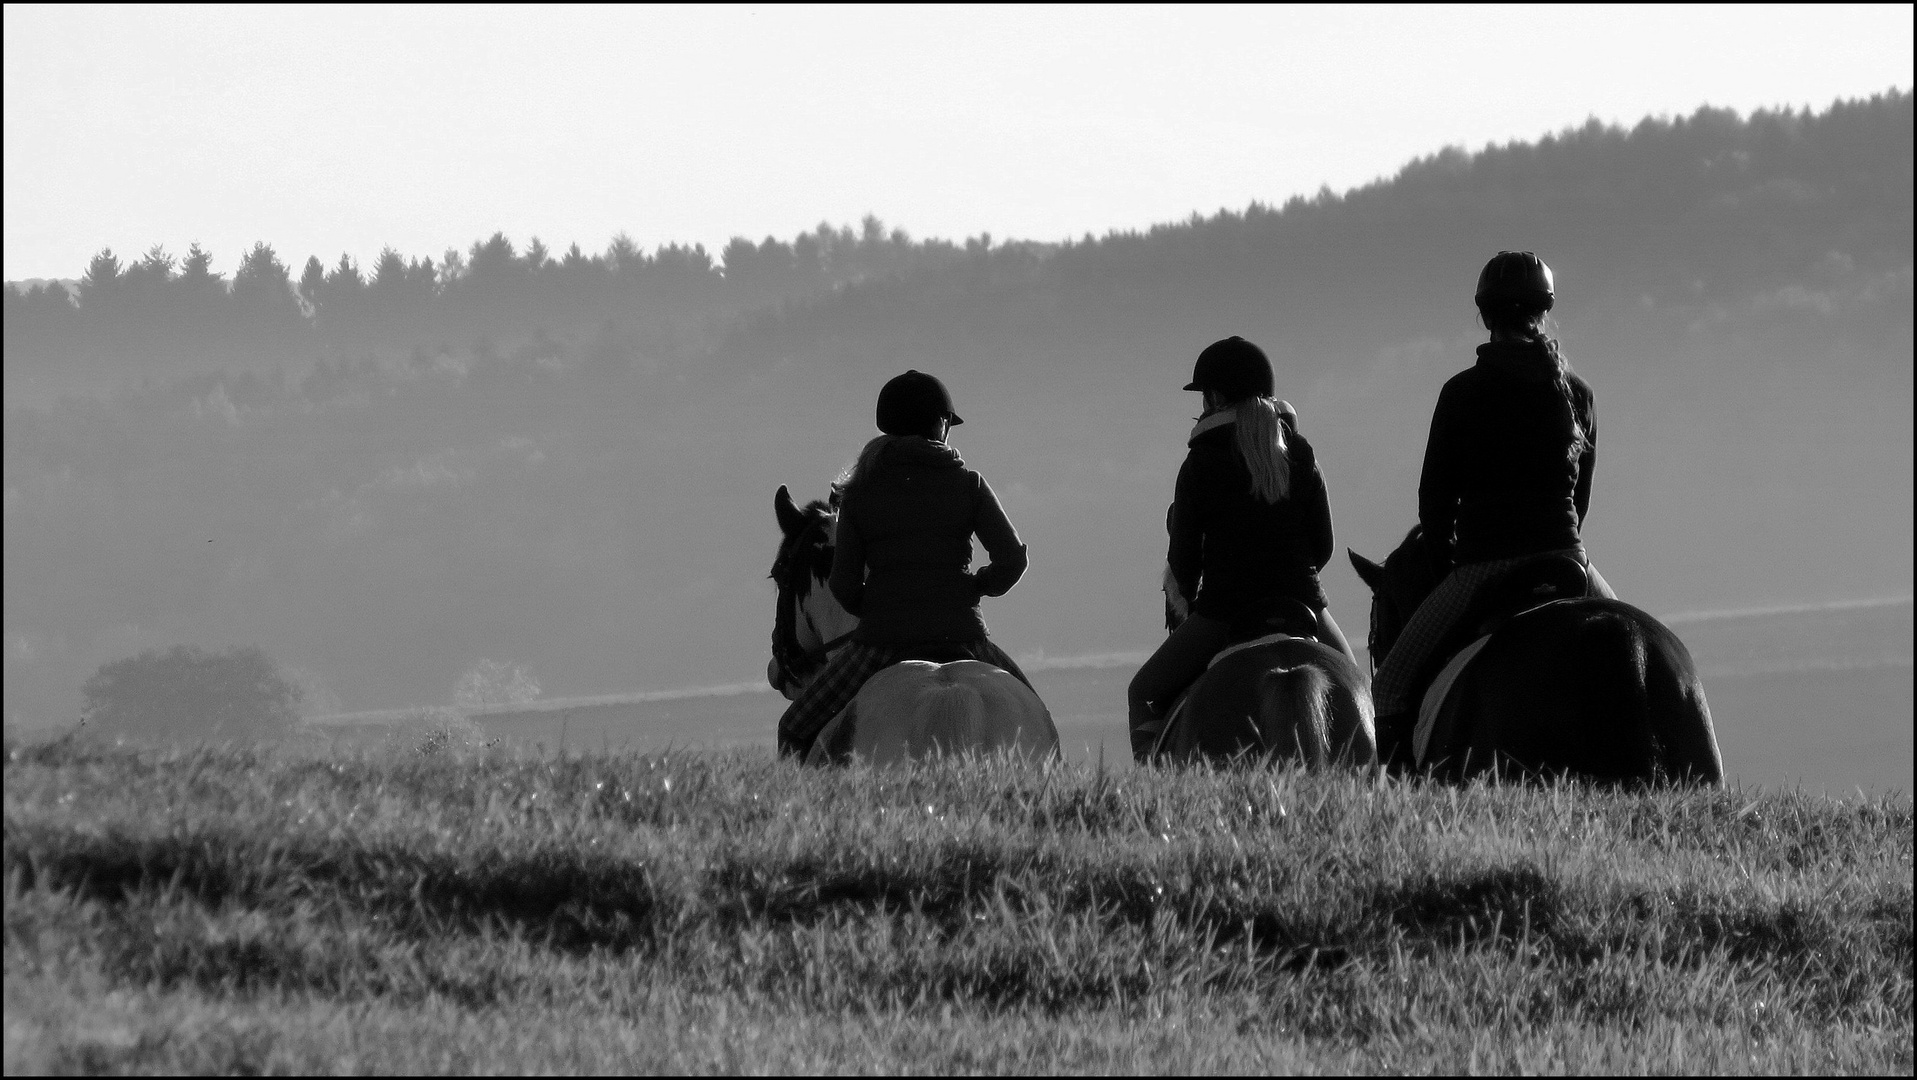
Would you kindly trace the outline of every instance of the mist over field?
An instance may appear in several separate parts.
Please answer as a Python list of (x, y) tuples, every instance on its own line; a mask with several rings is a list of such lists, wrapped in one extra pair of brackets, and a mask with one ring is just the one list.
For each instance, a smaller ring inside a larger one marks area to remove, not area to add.
[[(1600, 442), (1586, 546), (1623, 598), (1658, 614), (1907, 597), (1912, 593), (1912, 104), (1906, 93), (1805, 113), (1699, 114), (1622, 129), (1596, 125), (1477, 153), (1445, 149), (1372, 186), (1061, 244), (917, 241), (878, 222), (727, 246), (641, 252), (621, 237), (601, 254), (497, 236), (437, 257), (391, 252), (372, 268), (255, 248), (222, 273), (234, 252), (104, 254), (72, 284), (9, 285), (5, 300), (5, 716), (10, 727), (71, 724), (85, 678), (103, 663), (172, 644), (258, 645), (348, 711), (444, 702), (480, 660), (525, 666), (546, 695), (590, 695), (759, 680), (771, 627), (774, 488), (816, 499), (872, 433), (872, 401), (882, 380), (912, 366), (944, 378), (966, 420), (953, 444), (994, 486), (1032, 554), (1026, 579), (983, 609), (996, 641), (1017, 657), (1149, 650), (1159, 638), (1164, 511), (1197, 401), (1179, 390), (1200, 347), (1235, 332), (1264, 345), (1324, 465), (1339, 544), (1380, 558), (1414, 521), (1417, 477), (1432, 403), (1482, 338), (1469, 297), (1480, 265), (1499, 248), (1535, 249), (1556, 269), (1564, 351), (1597, 392)], [(1335, 616), (1361, 639), (1369, 600), (1340, 553), (1324, 576)]]

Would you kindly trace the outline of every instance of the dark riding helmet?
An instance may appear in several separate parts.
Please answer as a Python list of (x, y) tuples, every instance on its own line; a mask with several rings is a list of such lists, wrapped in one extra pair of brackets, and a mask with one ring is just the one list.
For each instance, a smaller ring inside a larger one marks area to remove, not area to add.
[(1239, 336), (1235, 335), (1207, 346), (1196, 360), (1192, 380), (1183, 388), (1188, 391), (1210, 390), (1230, 401), (1253, 396), (1272, 397), (1275, 393), (1273, 368), (1266, 354), (1256, 345)]
[(1479, 277), (1474, 299), (1481, 311), (1518, 309), (1533, 312), (1549, 311), (1554, 303), (1554, 279), (1551, 269), (1532, 251), (1499, 251), (1484, 267)]
[(876, 424), (883, 433), (898, 436), (920, 434), (941, 418), (953, 425), (964, 423), (955, 412), (950, 395), (940, 380), (930, 374), (909, 370), (887, 382), (878, 395), (876, 410)]

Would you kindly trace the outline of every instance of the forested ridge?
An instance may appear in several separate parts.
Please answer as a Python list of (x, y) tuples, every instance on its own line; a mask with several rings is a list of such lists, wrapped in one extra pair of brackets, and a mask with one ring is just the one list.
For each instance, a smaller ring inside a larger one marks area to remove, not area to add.
[(537, 237), (520, 249), (501, 232), (434, 260), (385, 249), (371, 267), (310, 256), (296, 277), (266, 241), (243, 253), (229, 282), (197, 244), (177, 258), (159, 245), (128, 261), (103, 248), (73, 284), (6, 285), (6, 354), (10, 370), (78, 359), (135, 363), (145, 356), (218, 357), (224, 351), (280, 348), (296, 360), (359, 349), (486, 349), (607, 323), (651, 328), (640, 349), (662, 357), (697, 351), (701, 330), (722, 329), (724, 341), (709, 346), (716, 361), (802, 349), (841, 333), (893, 331), (949, 343), (953, 331), (1008, 326), (1015, 335), (1061, 311), (1156, 324), (1169, 312), (1231, 313), (1249, 293), (1293, 315), (1366, 303), (1419, 320), (1433, 307), (1455, 307), (1457, 258), (1477, 253), (1487, 232), (1521, 237), (1538, 249), (1575, 252), (1566, 269), (1586, 304), (1600, 298), (1673, 303), (1727, 301), (1820, 278), (1899, 271), (1910, 262), (1911, 95), (1898, 93), (1837, 104), (1826, 112), (1700, 110), (1687, 118), (1647, 119), (1629, 129), (1592, 122), (1551, 136), (1468, 152), (1454, 146), (1407, 164), (1396, 176), (1339, 195), (1329, 191), (1124, 233), (1054, 243), (920, 240), (868, 216), (857, 230), (825, 224), (790, 241), (736, 237), (715, 257), (701, 245), (665, 244), (649, 255), (621, 233), (602, 252), (552, 251)]
[(702, 245), (665, 244), (648, 255), (622, 232), (600, 253), (588, 254), (576, 243), (556, 253), (535, 237), (521, 250), (502, 233), (472, 243), (468, 250), (449, 249), (438, 259), (405, 256), (389, 247), (365, 270), (345, 253), (329, 266), (312, 255), (296, 277), (264, 240), (242, 254), (230, 281), (213, 269), (213, 255), (195, 244), (180, 258), (157, 244), (132, 261), (103, 248), (74, 282), (40, 281), (5, 286), (8, 367), (41, 372), (60, 365), (85, 365), (138, 373), (144, 364), (296, 358), (362, 350), (487, 353), (499, 338), (550, 341), (549, 334), (587, 327), (602, 331), (582, 359), (617, 363), (608, 348), (675, 356), (698, 347), (707, 324), (768, 303), (815, 294), (874, 275), (903, 273), (956, 260), (965, 249), (939, 239), (919, 242), (868, 215), (858, 232), (825, 224), (790, 241), (733, 239), (716, 260)]
[(741, 354), (769, 356), (843, 343), (852, 327), (883, 348), (904, 344), (937, 348), (962, 336), (1024, 340), (1034, 328), (1100, 325), (1116, 333), (1158, 335), (1259, 311), (1284, 332), (1281, 347), (1302, 358), (1350, 348), (1354, 334), (1391, 338), (1427, 329), (1435, 314), (1458, 311), (1489, 237), (1552, 254), (1564, 292), (1584, 308), (1620, 304), (1634, 309), (1737, 303), (1774, 290), (1811, 289), (1908, 271), (1911, 258), (1912, 112), (1909, 94), (1839, 104), (1824, 113), (1758, 112), (1747, 119), (1713, 108), (1672, 120), (1648, 119), (1628, 130), (1595, 122), (1529, 143), (1489, 147), (1475, 154), (1453, 147), (1410, 163), (1394, 177), (1339, 195), (1329, 192), (1126, 233), (1065, 244), (1048, 259), (1015, 249), (926, 270), (907, 280), (868, 280), (791, 310), (762, 316), (728, 342)]
[[(1608, 577), (1652, 609), (1910, 592), (1912, 118), (1910, 94), (1894, 93), (1817, 112), (1699, 113), (1622, 128), (1597, 124), (1478, 152), (1447, 148), (1367, 187), (1060, 243), (915, 240), (876, 221), (706, 251), (673, 244), (647, 255), (622, 238), (597, 255), (495, 236), (435, 260), (388, 251), (371, 267), (313, 259), (297, 274), (261, 243), (224, 279), (204, 250), (95, 259), (75, 285), (6, 286), (6, 712), (9, 723), (56, 723), (77, 707), (79, 685), (98, 664), (171, 643), (254, 644), (324, 680), (349, 709), (437, 701), (478, 658), (530, 664), (549, 693), (590, 693), (748, 679), (764, 666), (774, 486), (816, 496), (867, 436), (876, 381), (908, 366), (939, 372), (968, 416), (956, 445), (995, 484), (1034, 555), (1029, 578), (985, 614), (1012, 653), (1136, 649), (1153, 641), (1163, 516), (1192, 404), (1177, 392), (1199, 347), (1231, 332), (1265, 343), (1326, 467), (1341, 542), (1377, 556), (1410, 521), (1423, 428), (1442, 379), (1471, 360), (1471, 284), (1486, 255), (1504, 246), (1537, 249), (1557, 268), (1566, 352), (1599, 390), (1603, 432), (1591, 544)], [(1339, 562), (1326, 577), (1340, 618), (1361, 629), (1359, 596)]]

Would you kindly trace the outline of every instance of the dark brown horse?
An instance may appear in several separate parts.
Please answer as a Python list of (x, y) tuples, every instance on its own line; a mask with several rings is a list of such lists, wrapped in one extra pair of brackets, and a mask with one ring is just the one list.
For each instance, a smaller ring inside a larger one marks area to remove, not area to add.
[[(1416, 751), (1411, 729), (1379, 730), (1380, 754), (1393, 769), (1420, 768), (1444, 778), (1461, 779), (1487, 773), (1544, 777), (1573, 776), (1608, 782), (1722, 782), (1722, 763), (1704, 692), (1688, 650), (1673, 632), (1647, 613), (1622, 601), (1584, 596), (1584, 571), (1571, 559), (1545, 557), (1515, 569), (1502, 586), (1486, 590), (1442, 653), (1447, 658), (1469, 644), (1477, 650), (1456, 672), (1441, 704), (1431, 703), (1420, 718)], [(1351, 564), (1374, 593), (1369, 644), (1374, 669), (1386, 656), (1409, 617), (1438, 582), (1438, 570), (1415, 529), (1381, 565), (1350, 551)]]

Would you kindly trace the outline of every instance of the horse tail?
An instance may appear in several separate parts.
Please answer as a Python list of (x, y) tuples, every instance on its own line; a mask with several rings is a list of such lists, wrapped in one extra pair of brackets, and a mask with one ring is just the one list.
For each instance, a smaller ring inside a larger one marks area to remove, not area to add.
[(985, 702), (978, 689), (961, 681), (947, 678), (933, 680), (919, 694), (916, 708), (926, 751), (935, 745), (948, 751), (979, 746), (985, 726)]
[(1329, 733), (1329, 700), (1332, 684), (1329, 675), (1316, 664), (1304, 663), (1267, 672), (1260, 688), (1261, 734), (1268, 754), (1280, 753), (1292, 746), (1309, 767), (1323, 767), (1329, 763), (1331, 752)]

